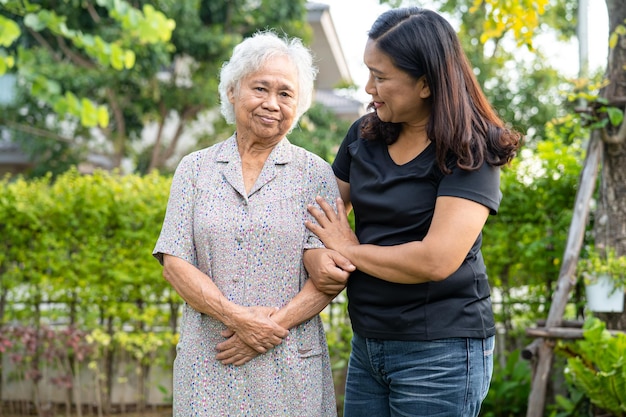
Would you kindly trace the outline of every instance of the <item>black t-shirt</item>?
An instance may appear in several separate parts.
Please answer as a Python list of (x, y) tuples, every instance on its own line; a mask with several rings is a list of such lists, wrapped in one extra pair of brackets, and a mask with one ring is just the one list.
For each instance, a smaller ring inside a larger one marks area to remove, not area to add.
[[(497, 213), (501, 197), (499, 168), (485, 164), (477, 171), (464, 171), (451, 164), (452, 174), (445, 176), (438, 167), (435, 158), (435, 149), (432, 143), (412, 161), (400, 166), (394, 163), (389, 154), (387, 145), (381, 140), (366, 140), (360, 137), (358, 120), (351, 127), (341, 145), (332, 167), (338, 179), (350, 183), (350, 196), (355, 216), (355, 231), (361, 243), (388, 246), (422, 240), (430, 227), (437, 196), (451, 196), (465, 198), (485, 205), (493, 215)], [(458, 270), (444, 281), (419, 284), (398, 284), (379, 279), (358, 270), (352, 273), (347, 288), (349, 313), (354, 331), (364, 337), (394, 340), (430, 340), (453, 337), (467, 337), (482, 338), (496, 334), (486, 270), (480, 249), (482, 241), (481, 233)]]

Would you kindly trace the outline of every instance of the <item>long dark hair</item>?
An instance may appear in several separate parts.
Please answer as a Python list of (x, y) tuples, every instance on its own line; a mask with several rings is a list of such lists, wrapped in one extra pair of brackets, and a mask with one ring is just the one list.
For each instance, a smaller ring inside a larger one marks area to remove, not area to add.
[[(371, 27), (368, 36), (377, 43), (378, 49), (390, 57), (396, 67), (412, 76), (415, 80), (424, 75), (431, 91), (430, 101), (431, 110), (426, 133), (435, 146), (437, 162), (441, 170), (446, 173), (450, 172), (447, 161), (455, 161), (456, 165), (465, 170), (476, 170), (485, 162), (498, 167), (509, 163), (521, 145), (523, 137), (519, 132), (506, 127), (489, 103), (475, 77), (454, 29), (442, 16), (433, 11), (416, 7), (390, 9), (380, 15)], [(401, 124), (381, 121), (373, 111), (366, 116), (361, 126), (361, 135), (367, 139), (384, 139), (389, 145), (397, 140), (402, 128)]]

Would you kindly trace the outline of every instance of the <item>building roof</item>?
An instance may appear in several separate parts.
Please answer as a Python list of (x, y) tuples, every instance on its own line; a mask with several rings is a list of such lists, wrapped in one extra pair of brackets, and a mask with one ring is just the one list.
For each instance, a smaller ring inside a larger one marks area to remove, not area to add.
[(354, 121), (360, 116), (365, 113), (365, 104), (353, 98), (340, 95), (331, 90), (317, 89), (315, 93), (315, 102), (319, 103), (331, 109), (339, 118), (350, 121)]
[(0, 129), (0, 177), (7, 173), (18, 173), (23, 171), (32, 165), (30, 158), (23, 152), (19, 146), (10, 140), (9, 132), (6, 130)]
[(332, 109), (339, 117), (349, 120), (354, 120), (364, 113), (365, 109), (364, 103), (336, 94), (333, 90), (341, 83), (353, 84), (353, 80), (333, 22), (329, 5), (312, 2), (307, 2), (307, 21), (313, 30), (313, 39), (310, 47), (314, 54), (319, 71), (316, 81), (316, 101)]
[(330, 7), (325, 4), (310, 2), (307, 5), (307, 21), (313, 30), (313, 40), (310, 46), (315, 55), (316, 60), (315, 62), (319, 69), (317, 80), (317, 88), (330, 90), (334, 88), (341, 82), (352, 83), (352, 78), (330, 13)]

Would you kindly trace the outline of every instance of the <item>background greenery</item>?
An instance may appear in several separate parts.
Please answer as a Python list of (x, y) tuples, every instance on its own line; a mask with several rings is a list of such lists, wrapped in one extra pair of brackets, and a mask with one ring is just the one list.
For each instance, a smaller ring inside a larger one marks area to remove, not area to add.
[[(16, 363), (19, 374), (11, 377), (47, 383), (74, 383), (80, 369), (91, 366), (98, 370), (103, 410), (107, 410), (107, 399), (117, 381), (111, 365), (121, 358), (131, 358), (137, 371), (147, 375), (153, 366), (170, 367), (176, 339), (180, 299), (161, 276), (161, 267), (150, 254), (159, 232), (165, 210), (171, 177), (155, 172), (145, 175), (98, 171), (86, 177), (72, 169), (53, 178), (49, 175), (35, 179), (7, 178), (0, 183), (0, 268), (0, 345), (5, 356)], [(564, 141), (555, 125), (546, 129), (550, 136), (539, 144), (529, 157), (522, 156), (503, 174), (502, 191), (505, 197), (498, 215), (490, 218), (484, 233), (484, 256), (489, 267), (500, 333), (496, 369), (491, 392), (482, 411), (487, 415), (518, 415), (525, 408), (530, 376), (530, 364), (519, 361), (519, 350), (530, 342), (523, 330), (545, 316), (552, 284), (557, 272), (573, 204), (582, 150), (579, 141)], [(351, 333), (341, 296), (335, 307), (323, 313), (341, 401), (341, 385), (347, 358)], [(307, 124), (314, 131), (332, 132), (346, 123), (332, 119), (326, 110), (317, 108), (309, 114)], [(303, 127), (292, 140), (309, 146), (322, 155), (331, 155), (331, 139), (305, 140)], [(570, 318), (581, 318), (581, 310), (577, 294), (570, 309)], [(42, 380), (43, 369), (58, 370), (54, 380)], [(48, 354), (51, 345), (65, 347)], [(82, 334), (74, 344), (68, 340)], [(30, 335), (28, 343), (24, 342), (24, 334)]]
[[(78, 409), (92, 400), (78, 396), (72, 387), (80, 386), (84, 368), (90, 370), (98, 413), (113, 412), (112, 388), (127, 383), (114, 364), (124, 361), (132, 366), (121, 374), (133, 374), (146, 384), (153, 369), (169, 367), (174, 355), (180, 299), (161, 277), (161, 268), (150, 254), (163, 220), (171, 172), (181, 154), (229, 137), (231, 130), (215, 115), (217, 71), (236, 43), (259, 28), (271, 27), (310, 40), (304, 0), (211, 1), (187, 0), (132, 1), (86, 0), (27, 1), (0, 0), (0, 73), (12, 73), (18, 81), (15, 101), (2, 108), (0, 124), (36, 163), (21, 177), (6, 177), (0, 184), (0, 362), (12, 364), (12, 373), (0, 368), (0, 399), (5, 381), (22, 381), (31, 384), (27, 402), (42, 416), (46, 411), (38, 391), (51, 383), (67, 392), (60, 402)], [(503, 202), (498, 215), (490, 218), (484, 232), (484, 254), (489, 270), (499, 328), (494, 379), (481, 413), (486, 416), (524, 416), (531, 378), (531, 363), (520, 360), (519, 351), (531, 341), (524, 330), (546, 316), (559, 272), (590, 126), (586, 117), (575, 112), (579, 97), (595, 100), (601, 86), (599, 73), (590, 80), (568, 80), (556, 71), (532, 44), (534, 33), (553, 33), (556, 38), (569, 39), (575, 34), (576, 1), (529, 1), (518, 11), (519, 2), (476, 2), (469, 0), (435, 0), (431, 4), (457, 22), (461, 39), (484, 90), (502, 118), (528, 135), (523, 151), (502, 176)], [(328, 109), (314, 105), (289, 139), (331, 161), (349, 122), (337, 120)], [(547, 413), (556, 416), (585, 416), (591, 413), (590, 393), (572, 379), (558, 379), (570, 362), (557, 359)], [(342, 296), (324, 315), (340, 401), (351, 333)], [(75, 166), (95, 152), (113, 160), (113, 169), (80, 176)], [(588, 318), (580, 284), (573, 294), (564, 319), (581, 320)], [(512, 14), (525, 23), (523, 34), (497, 22)], [(208, 128), (184, 145), (180, 139), (200, 121)], [(584, 346), (570, 351), (595, 355), (606, 346)], [(145, 394), (133, 400), (139, 410), (147, 408)], [(144, 128), (156, 124), (155, 134), (146, 140)], [(173, 136), (164, 135), (165, 124), (175, 124)], [(164, 403), (170, 401), (168, 387), (162, 387)], [(617, 350), (616, 361), (625, 361), (623, 353)]]

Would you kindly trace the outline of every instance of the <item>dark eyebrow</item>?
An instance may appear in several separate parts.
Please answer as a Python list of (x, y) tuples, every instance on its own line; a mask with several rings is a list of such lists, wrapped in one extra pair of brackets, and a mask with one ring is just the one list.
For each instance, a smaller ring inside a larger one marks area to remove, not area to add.
[(377, 74), (383, 74), (383, 71), (380, 70), (374, 67), (367, 67), (370, 72)]

